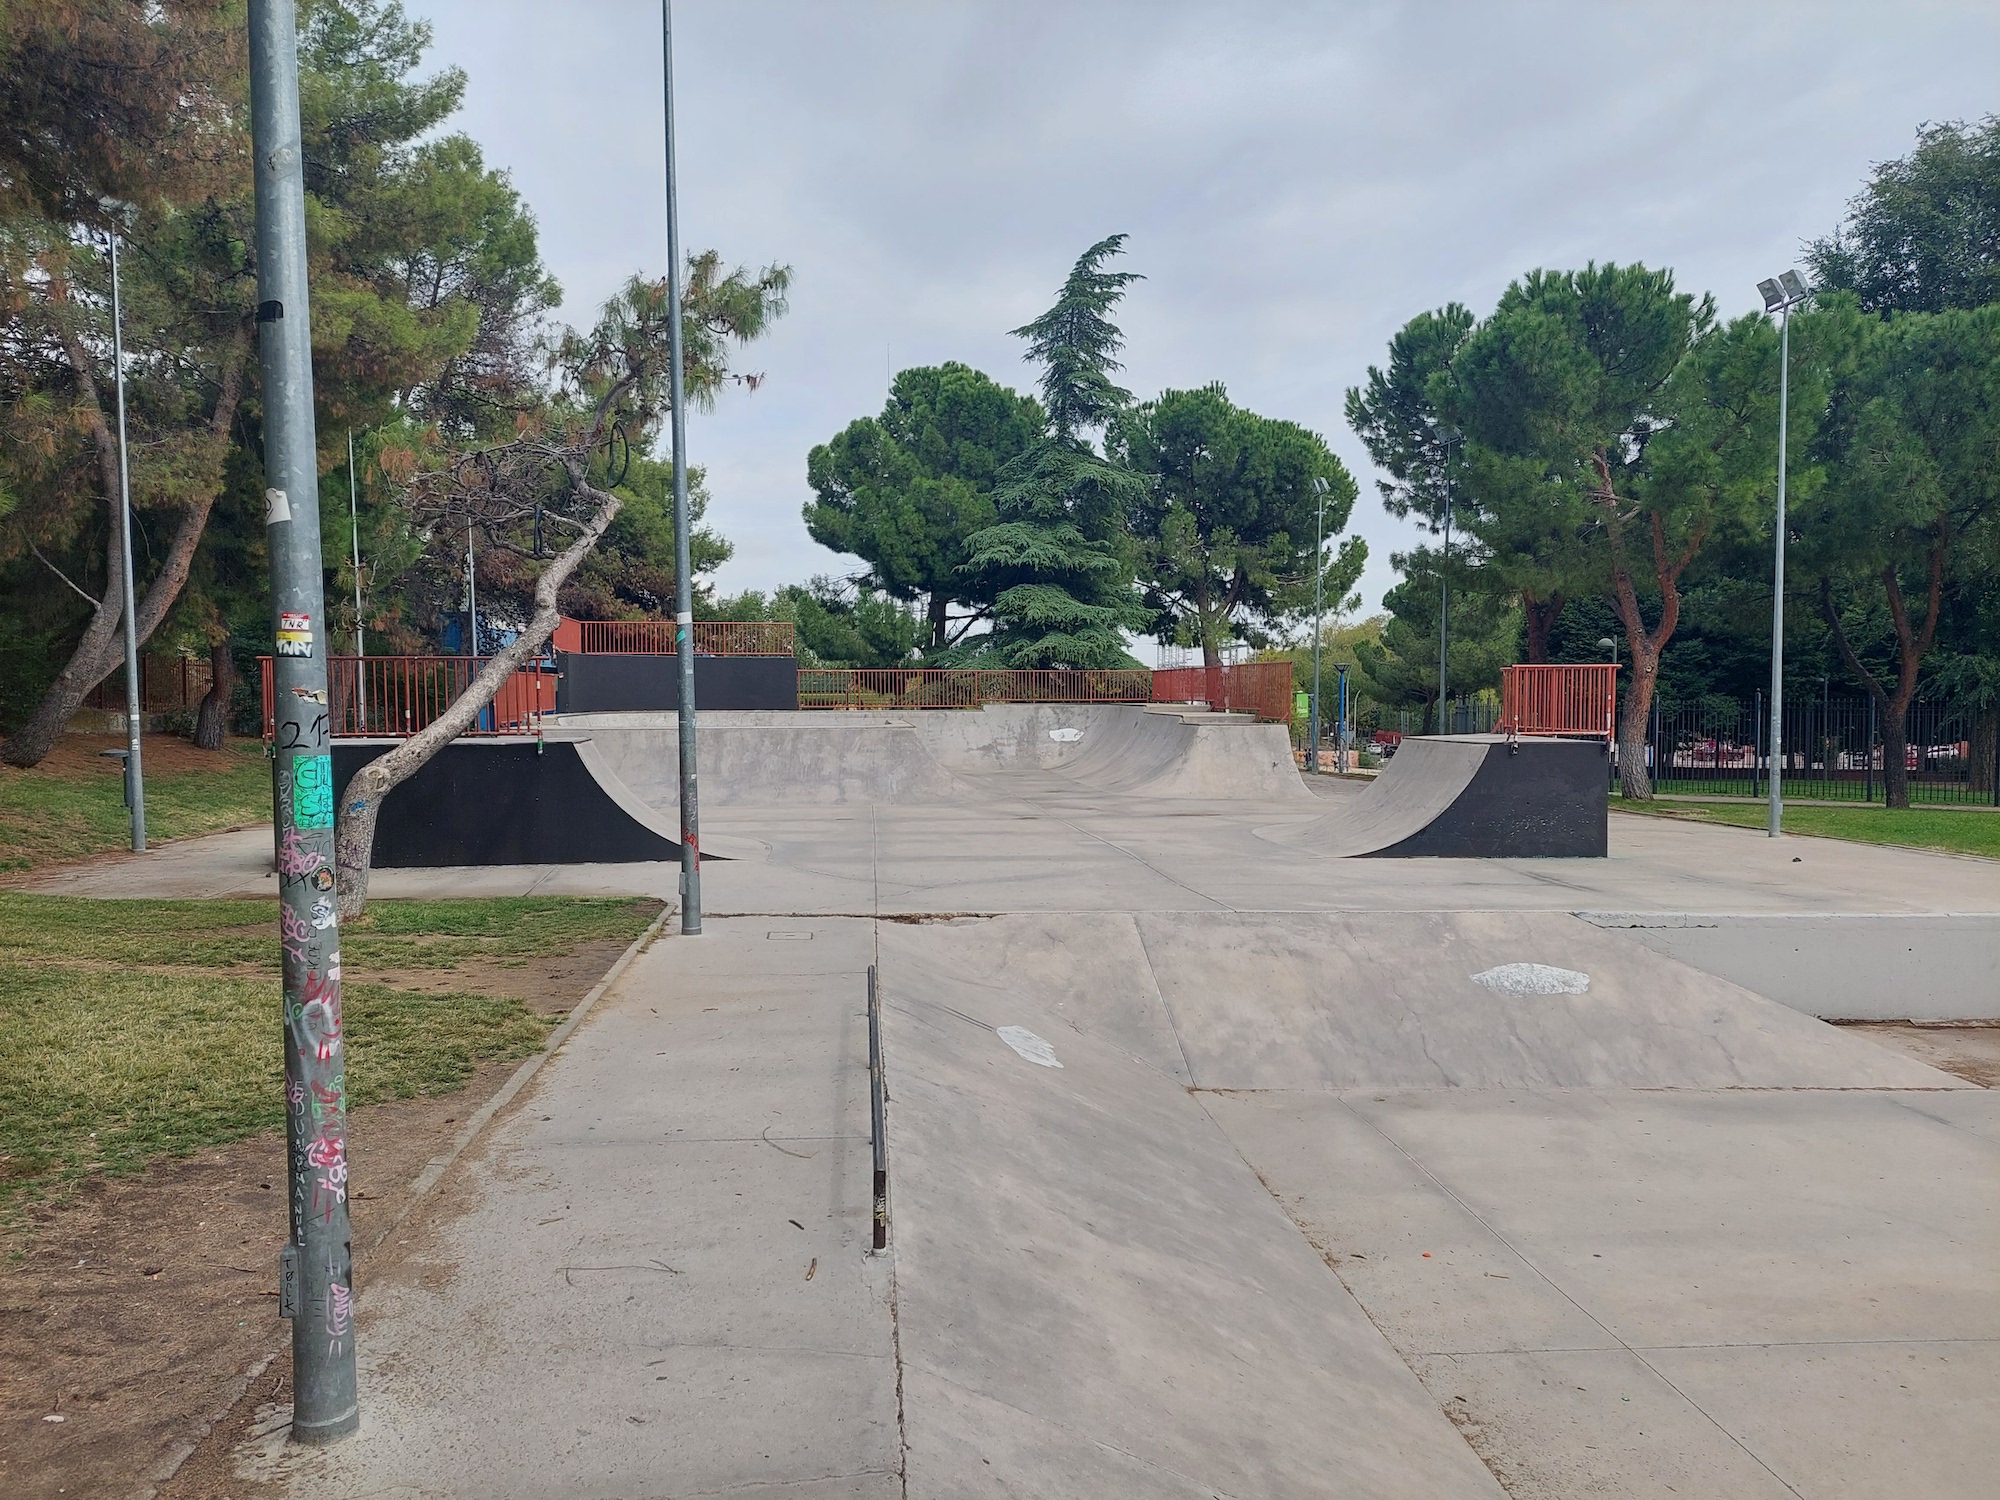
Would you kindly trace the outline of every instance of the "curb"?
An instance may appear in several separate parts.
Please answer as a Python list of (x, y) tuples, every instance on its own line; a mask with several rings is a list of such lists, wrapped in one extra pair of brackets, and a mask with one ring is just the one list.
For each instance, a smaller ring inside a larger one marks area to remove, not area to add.
[[(444, 1151), (433, 1157), (413, 1183), (407, 1202), (368, 1245), (370, 1251), (378, 1249), (397, 1231), (498, 1112), (520, 1093), (544, 1064), (554, 1056), (606, 992), (653, 941), (678, 910), (678, 903), (669, 900), (648, 926), (633, 940), (597, 983), (550, 1034), (541, 1050), (524, 1060), (493, 1097), (471, 1115)], [(193, 1437), (176, 1445), (162, 1464), (130, 1493), (130, 1500), (155, 1500), (160, 1487), (170, 1482), (211, 1431), (228, 1416), (259, 1376), (285, 1351), (282, 1344), (254, 1362), (228, 1386), (222, 1400), (197, 1424)]]

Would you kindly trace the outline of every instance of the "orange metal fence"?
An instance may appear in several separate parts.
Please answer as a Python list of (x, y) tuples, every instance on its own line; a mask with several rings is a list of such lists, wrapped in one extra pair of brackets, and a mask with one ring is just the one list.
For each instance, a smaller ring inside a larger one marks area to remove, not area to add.
[(1500, 732), (1515, 735), (1565, 735), (1610, 738), (1615, 734), (1616, 665), (1604, 664), (1515, 665), (1502, 669)]
[(1148, 702), (1151, 674), (1143, 670), (861, 669), (799, 668), (798, 695), (800, 708), (878, 709), (974, 708), (987, 703), (1083, 702)]
[(1163, 669), (1152, 673), (1152, 700), (1159, 703), (1205, 703), (1216, 712), (1250, 712), (1262, 721), (1289, 722), (1293, 711), (1293, 686), (1292, 663), (1285, 661)]
[[(676, 650), (675, 625), (667, 620), (627, 621), (564, 620), (553, 642), (558, 649), (594, 654), (671, 654)], [(714, 656), (790, 656), (795, 654), (795, 625), (788, 621), (695, 621), (692, 626), (696, 654)]]
[[(463, 693), (488, 659), (463, 657), (337, 656), (328, 659), (327, 733), (332, 736), (407, 736), (429, 726)], [(557, 673), (532, 662), (511, 674), (467, 735), (535, 733), (540, 727), (540, 716), (555, 710)], [(265, 739), (272, 739), (276, 732), (273, 660), (264, 656), (261, 661)]]

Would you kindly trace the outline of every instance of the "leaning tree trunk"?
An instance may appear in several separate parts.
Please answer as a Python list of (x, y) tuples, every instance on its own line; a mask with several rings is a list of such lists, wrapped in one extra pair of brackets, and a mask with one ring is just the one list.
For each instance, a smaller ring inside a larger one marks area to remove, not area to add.
[[(27, 723), (0, 748), (0, 757), (17, 766), (34, 766), (44, 759), (87, 695), (120, 664), (122, 545), (118, 519), (122, 496), (115, 440), (104, 418), (87, 357), (80, 345), (71, 345), (68, 357), (81, 386), (111, 522), (105, 591), (76, 648)], [(183, 512), (170, 545), (135, 612), (135, 636), (141, 646), (150, 639), (180, 594), (221, 485), (221, 462), (238, 401), (246, 337), (239, 328), (225, 363), (220, 391), (208, 425), (216, 468), (215, 481)]]
[(383, 799), (474, 723), (512, 673), (547, 642), (560, 620), (557, 601), (560, 589), (601, 538), (623, 503), (617, 496), (580, 483), (579, 491), (599, 504), (596, 514), (577, 539), (542, 572), (535, 589), (535, 612), (522, 635), (492, 658), (444, 713), (424, 729), (358, 770), (341, 793), (335, 835), (339, 917), (343, 922), (357, 917), (365, 910), (372, 864), (372, 840)]
[(232, 642), (227, 637), (210, 645), (211, 685), (198, 707), (192, 741), (197, 748), (210, 751), (221, 750), (226, 739), (230, 707), (236, 680)]
[(1553, 593), (1546, 599), (1536, 599), (1524, 590), (1521, 597), (1526, 631), (1525, 652), (1528, 664), (1547, 664), (1549, 641), (1554, 626), (1567, 601), (1561, 593)]

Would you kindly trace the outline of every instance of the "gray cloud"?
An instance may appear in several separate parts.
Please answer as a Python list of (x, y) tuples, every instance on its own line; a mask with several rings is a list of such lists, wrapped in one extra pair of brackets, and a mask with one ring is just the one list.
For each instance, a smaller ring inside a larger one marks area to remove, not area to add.
[[(806, 449), (882, 403), (886, 369), (958, 358), (1018, 385), (1030, 377), (1006, 331), (1039, 312), (1078, 251), (1107, 232), (1130, 232), (1127, 266), (1146, 275), (1126, 302), (1127, 383), (1139, 394), (1222, 379), (1237, 400), (1324, 432), (1364, 486), (1354, 524), (1375, 554), (1363, 588), (1371, 608), (1393, 579), (1387, 557), (1415, 534), (1379, 509), (1365, 458), (1340, 419), (1342, 397), (1408, 316), (1455, 298), (1482, 312), (1525, 269), (1606, 259), (1672, 265), (1684, 287), (1714, 291), (1726, 313), (1755, 306), (1754, 281), (1797, 261), (1799, 242), (1829, 229), (1873, 162), (1904, 153), (1919, 122), (1992, 112), (2000, 12), (1993, 4), (1551, 0), (1535, 3), (1200, 4), (1090, 0), (936, 4), (681, 0), (675, 13), (683, 239), (744, 262), (789, 261), (798, 272), (792, 313), (746, 360), (772, 379), (691, 423), (690, 456), (709, 468), (716, 523), (738, 546), (722, 587), (767, 587), (853, 566), (813, 545), (800, 522)], [(633, 271), (659, 275), (664, 257), (658, 9), (644, 0), (409, 0), (437, 29), (435, 60), (465, 66), (472, 81), (463, 123), (533, 204), (573, 321)]]

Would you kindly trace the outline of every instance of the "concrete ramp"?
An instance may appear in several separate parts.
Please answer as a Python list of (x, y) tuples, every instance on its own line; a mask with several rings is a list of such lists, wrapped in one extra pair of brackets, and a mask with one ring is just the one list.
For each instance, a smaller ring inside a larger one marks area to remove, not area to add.
[(1338, 857), (1604, 857), (1609, 846), (1604, 753), (1597, 742), (1547, 739), (1507, 740), (1500, 736), (1407, 737), (1382, 772), (1362, 794), (1340, 800), (1336, 810), (1306, 824), (1259, 831), (1262, 837)]
[(907, 1494), (930, 1497), (1273, 1497), (1337, 1494), (1356, 1500), (1500, 1500), (1503, 1491), (1185, 1086), (1106, 1039), (1077, 1031), (1036, 995), (965, 983), (966, 962), (988, 959), (991, 924), (881, 930), (896, 1298)]
[[(951, 803), (973, 799), (976, 793), (937, 762), (908, 714), (809, 712), (721, 712), (699, 716), (697, 744), (702, 805), (840, 805), (852, 803)], [(587, 732), (611, 773), (645, 802), (662, 809), (678, 806), (678, 724), (674, 713), (567, 714), (556, 721), (565, 729)]]
[(1594, 1088), (1709, 1089), (1958, 1088), (1962, 1081), (1564, 912), (1477, 912), (1028, 914), (885, 929), (882, 941), (963, 996), (983, 996), (990, 1007), (1031, 1000), (1066, 1029), (1120, 1050), (1149, 1068), (1204, 1089), (1255, 1090)]

